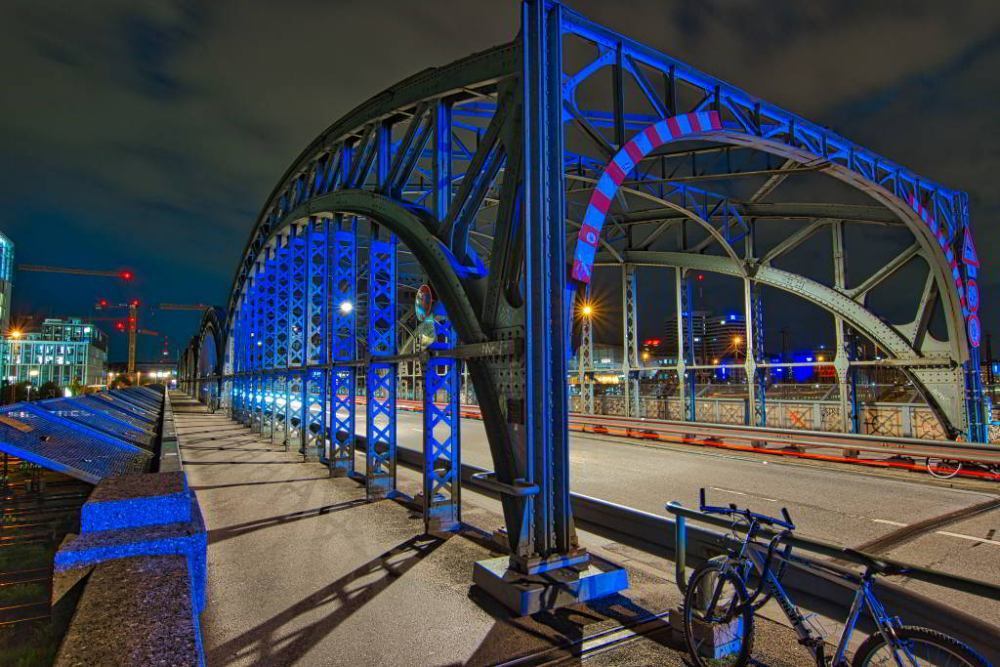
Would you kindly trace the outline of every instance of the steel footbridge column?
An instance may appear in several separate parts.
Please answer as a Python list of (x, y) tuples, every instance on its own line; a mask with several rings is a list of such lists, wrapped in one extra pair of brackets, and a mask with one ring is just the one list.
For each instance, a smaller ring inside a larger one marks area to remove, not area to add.
[(356, 220), (352, 217), (347, 221), (339, 214), (330, 223), (330, 285), (331, 367), (330, 444), (329, 466), (333, 476), (340, 477), (353, 475), (355, 470), (356, 416), (356, 368), (353, 364), (357, 358), (357, 239)]
[(387, 240), (381, 240), (376, 227), (370, 239), (367, 313), (368, 321), (368, 355), (370, 359), (366, 381), (367, 399), (366, 403), (367, 417), (366, 486), (369, 499), (374, 500), (387, 497), (396, 490), (396, 423), (397, 363), (389, 358), (396, 356), (397, 276), (396, 236), (390, 234)]
[(462, 361), (446, 354), (456, 345), (456, 335), (443, 305), (438, 302), (429, 316), (433, 323), (434, 338), (427, 348), (431, 355), (423, 365), (424, 373), (422, 504), (425, 528), (428, 532), (455, 531), (461, 526), (461, 448), (459, 387), (462, 365)]

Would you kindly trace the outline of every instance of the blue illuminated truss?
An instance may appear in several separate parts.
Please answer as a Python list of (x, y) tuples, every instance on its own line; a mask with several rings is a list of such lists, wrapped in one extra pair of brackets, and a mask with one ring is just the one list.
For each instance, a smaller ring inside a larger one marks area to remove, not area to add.
[[(329, 242), (327, 220), (317, 218), (310, 220), (307, 229), (308, 259), (308, 279), (304, 288), (306, 292), (306, 319), (304, 335), (306, 363), (314, 367), (326, 364), (327, 338), (327, 313)], [(305, 390), (305, 457), (327, 461), (326, 395), (328, 383), (327, 371), (324, 367), (308, 371)]]
[(369, 498), (385, 497), (395, 490), (396, 467), (396, 361), (379, 361), (379, 359), (396, 355), (396, 288), (397, 284), (396, 241), (394, 235), (384, 241), (374, 237), (370, 240), (368, 295), (368, 354), (371, 359), (367, 375), (367, 437), (366, 478)]
[(353, 218), (346, 222), (338, 216), (333, 223), (330, 247), (331, 358), (333, 364), (331, 372), (331, 403), (330, 414), (331, 424), (330, 461), (331, 473), (336, 476), (353, 475), (355, 467), (354, 458), (356, 437), (355, 428), (356, 406), (355, 402), (356, 370), (352, 364), (357, 356), (356, 327), (357, 297), (357, 250), (356, 223)]
[[(460, 387), (462, 361), (454, 358), (434, 355), (427, 360), (424, 374), (423, 471), (423, 512), (426, 531), (456, 530), (461, 522)], [(432, 353), (443, 353), (455, 347), (456, 336), (442, 306), (438, 305), (434, 312), (435, 340), (428, 346)]]

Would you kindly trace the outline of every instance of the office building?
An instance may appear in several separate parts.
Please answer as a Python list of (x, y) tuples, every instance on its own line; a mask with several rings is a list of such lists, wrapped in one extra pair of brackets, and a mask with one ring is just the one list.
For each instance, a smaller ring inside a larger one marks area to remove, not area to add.
[(86, 386), (98, 386), (106, 384), (107, 353), (108, 343), (106, 335), (92, 324), (74, 318), (69, 320), (45, 319), (38, 331), (9, 331), (3, 340), (4, 377), (9, 384), (27, 381), (37, 388), (51, 381), (62, 387), (68, 387), (75, 382)]

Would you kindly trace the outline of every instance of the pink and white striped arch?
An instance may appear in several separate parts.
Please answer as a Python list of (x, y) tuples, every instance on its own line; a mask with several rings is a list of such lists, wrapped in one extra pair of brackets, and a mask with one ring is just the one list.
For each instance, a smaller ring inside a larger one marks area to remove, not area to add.
[(644, 157), (667, 142), (706, 132), (722, 129), (722, 121), (717, 111), (690, 113), (671, 117), (649, 126), (626, 143), (611, 160), (600, 178), (588, 204), (581, 229), (578, 236), (570, 278), (582, 283), (590, 283), (594, 261), (602, 230), (610, 204), (624, 179)]
[(981, 340), (981, 325), (978, 314), (980, 299), (978, 284), (974, 278), (980, 265), (970, 230), (966, 229), (963, 241), (962, 261), (965, 266), (968, 280), (964, 282), (958, 260), (943, 226), (939, 224), (931, 212), (924, 207), (915, 196), (910, 195), (908, 203), (928, 227), (936, 239), (949, 265), (952, 278), (956, 288), (967, 324), (967, 330), (970, 344), (974, 347), (979, 347)]
[[(719, 112), (709, 111), (678, 115), (650, 125), (623, 146), (607, 165), (589, 201), (578, 237), (570, 277), (579, 283), (590, 284), (593, 267), (602, 229), (611, 203), (623, 181), (642, 159), (667, 142), (722, 129)], [(980, 345), (981, 329), (978, 316), (979, 300), (978, 285), (974, 279), (979, 263), (971, 235), (966, 229), (961, 260), (969, 274), (968, 281), (963, 281), (958, 259), (948, 240), (946, 232), (937, 222), (934, 217), (915, 197), (911, 196), (908, 203), (930, 229), (949, 264), (952, 276), (966, 320), (970, 342), (974, 348)]]

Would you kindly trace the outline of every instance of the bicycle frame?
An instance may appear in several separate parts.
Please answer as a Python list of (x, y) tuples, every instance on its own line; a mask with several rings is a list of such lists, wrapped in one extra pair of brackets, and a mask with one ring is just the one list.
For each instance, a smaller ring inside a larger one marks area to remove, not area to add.
[[(806, 621), (806, 617), (794, 603), (771, 568), (767, 564), (766, 548), (748, 539), (743, 541), (737, 553), (731, 556), (730, 567), (742, 564), (751, 566), (788, 619), (797, 635), (800, 643), (811, 652), (818, 667), (826, 667), (825, 656), (825, 638), (813, 632)], [(899, 667), (905, 667), (895, 652), (900, 648), (895, 630), (897, 623), (886, 611), (873, 592), (870, 577), (823, 569), (838, 578), (857, 586), (854, 598), (831, 664), (835, 667), (847, 667), (846, 655), (848, 644), (863, 610), (868, 609), (878, 630), (893, 649), (896, 662)], [(817, 569), (814, 564), (791, 556), (790, 563), (813, 570)], [(749, 571), (737, 572), (745, 582)], [(912, 656), (907, 655), (913, 665)]]

